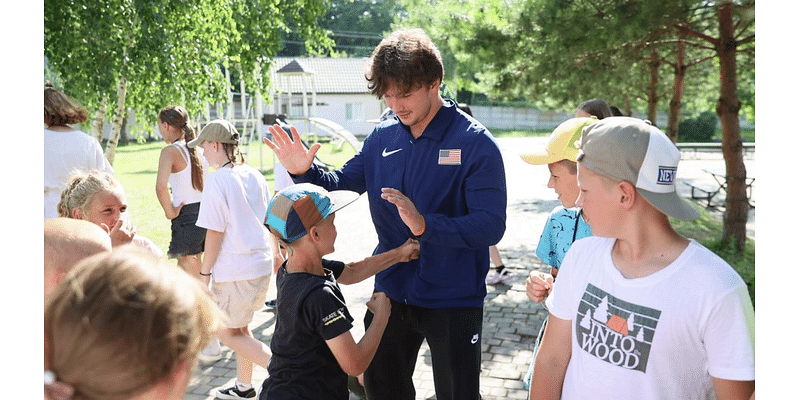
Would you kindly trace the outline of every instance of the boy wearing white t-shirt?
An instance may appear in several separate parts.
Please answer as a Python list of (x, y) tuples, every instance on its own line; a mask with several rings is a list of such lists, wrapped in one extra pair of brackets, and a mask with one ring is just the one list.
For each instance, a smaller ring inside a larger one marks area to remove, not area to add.
[(561, 273), (547, 304), (550, 314), (536, 362), (530, 399), (575, 399), (598, 398), (633, 399), (749, 399), (755, 388), (754, 345), (754, 310), (744, 282), (727, 263), (695, 241), (684, 238), (671, 228), (668, 216), (682, 220), (695, 219), (699, 213), (675, 193), (675, 176), (681, 153), (662, 132), (644, 121), (626, 117), (611, 117), (583, 129), (578, 165), (578, 181), (581, 192), (577, 203), (595, 236), (576, 241), (566, 255)]
[(210, 166), (216, 169), (208, 175), (204, 188), (196, 225), (206, 229), (204, 256), (200, 271), (201, 279), (208, 284), (213, 273), (212, 290), (218, 305), (228, 316), (227, 326), (219, 334), (219, 339), (236, 353), (237, 375), (235, 385), (217, 391), (216, 397), (222, 399), (240, 399), (255, 398), (256, 394), (251, 382), (254, 363), (267, 368), (271, 355), (269, 347), (254, 338), (248, 326), (255, 312), (264, 304), (274, 263), (280, 264), (283, 260), (277, 249), (277, 240), (263, 224), (270, 197), (267, 181), (259, 171), (245, 163), (238, 148), (239, 135), (236, 129), (228, 120), (214, 120), (204, 127), (198, 137), (188, 143), (189, 147), (201, 146)]

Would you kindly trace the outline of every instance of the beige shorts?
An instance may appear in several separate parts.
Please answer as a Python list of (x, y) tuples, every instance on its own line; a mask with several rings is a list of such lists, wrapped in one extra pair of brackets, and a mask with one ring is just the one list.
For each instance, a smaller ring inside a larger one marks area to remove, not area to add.
[(252, 320), (254, 312), (260, 309), (264, 304), (269, 286), (271, 275), (266, 275), (262, 277), (248, 280), (225, 282), (214, 282), (212, 288), (216, 302), (220, 309), (228, 316), (227, 328), (239, 328), (247, 326)]

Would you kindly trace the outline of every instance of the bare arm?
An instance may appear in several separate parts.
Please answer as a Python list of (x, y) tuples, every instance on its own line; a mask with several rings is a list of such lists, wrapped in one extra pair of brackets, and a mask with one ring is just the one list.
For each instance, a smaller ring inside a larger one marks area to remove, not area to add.
[(359, 342), (356, 344), (350, 332), (346, 332), (326, 342), (344, 372), (352, 376), (357, 376), (363, 373), (371, 362), (387, 324), (391, 308), (390, 300), (381, 292), (373, 293), (371, 300), (367, 303), (368, 308), (374, 315), (373, 321)]
[(738, 381), (716, 378), (712, 377), (715, 392), (718, 400), (746, 400), (750, 399), (754, 396), (755, 386), (755, 381)]
[(548, 319), (541, 345), (535, 361), (534, 371), (529, 392), (529, 400), (540, 399), (561, 399), (562, 387), (567, 367), (571, 358), (571, 321), (557, 318), (551, 314)]
[(155, 191), (167, 219), (171, 220), (178, 216), (183, 205), (183, 203), (177, 208), (173, 206), (171, 196), (167, 186), (168, 185), (169, 177), (173, 167), (173, 162), (176, 148), (172, 146), (168, 146), (162, 150), (159, 159), (159, 164), (157, 173)]
[(409, 238), (404, 244), (393, 249), (380, 254), (368, 257), (360, 261), (347, 264), (344, 270), (337, 280), (339, 283), (347, 285), (360, 282), (382, 271), (391, 266), (400, 262), (406, 262), (419, 257), (419, 241)]
[[(207, 229), (205, 241), (204, 254), (200, 270), (201, 274), (210, 274), (219, 254), (224, 233), (223, 232)], [(210, 275), (201, 275), (200, 277), (201, 281), (208, 285), (210, 281)]]

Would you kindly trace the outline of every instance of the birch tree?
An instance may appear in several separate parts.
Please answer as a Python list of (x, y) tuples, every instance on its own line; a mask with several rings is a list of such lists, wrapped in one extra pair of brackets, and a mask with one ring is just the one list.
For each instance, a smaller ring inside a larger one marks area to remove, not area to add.
[[(129, 110), (134, 110), (140, 123), (154, 123), (160, 108), (171, 103), (182, 103), (192, 115), (197, 115), (207, 104), (225, 101), (229, 83), (223, 71), (227, 68), (235, 68), (241, 71), (239, 79), (249, 80), (249, 85), (269, 85), (269, 80), (254, 76), (262, 63), (267, 63), (281, 46), (281, 31), (296, 30), (307, 39), (311, 48), (328, 46), (326, 32), (313, 22), (326, 11), (327, 2), (323, 0), (303, 0), (287, 3), (271, 0), (244, 1), (188, 0), (161, 2), (141, 0), (45, 0), (44, 48), (51, 67), (63, 81), (65, 91), (95, 112), (94, 130), (102, 132), (100, 121), (114, 116), (114, 125), (105, 156), (112, 162), (123, 119)], [(103, 110), (113, 110), (111, 117)]]

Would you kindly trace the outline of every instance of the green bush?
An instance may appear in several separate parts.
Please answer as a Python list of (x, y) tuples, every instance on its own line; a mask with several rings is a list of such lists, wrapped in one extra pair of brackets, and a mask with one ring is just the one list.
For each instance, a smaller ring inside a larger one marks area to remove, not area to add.
[(718, 118), (713, 112), (705, 111), (695, 118), (689, 118), (679, 123), (679, 141), (684, 142), (711, 142), (715, 134)]

